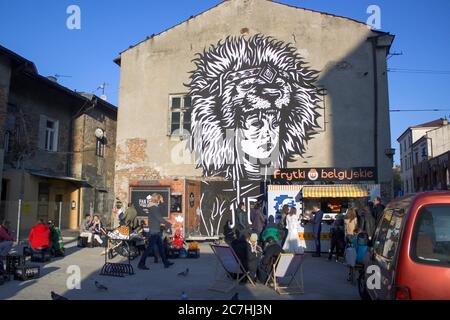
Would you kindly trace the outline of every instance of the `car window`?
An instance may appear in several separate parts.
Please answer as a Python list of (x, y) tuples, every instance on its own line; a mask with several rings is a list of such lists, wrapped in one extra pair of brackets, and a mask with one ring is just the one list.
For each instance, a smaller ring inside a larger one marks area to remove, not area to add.
[(387, 209), (384, 213), (383, 219), (380, 224), (379, 232), (375, 240), (374, 247), (375, 253), (388, 259), (394, 259), (400, 239), (402, 224), (405, 213), (404, 209)]
[(393, 211), (392, 217), (389, 224), (382, 252), (382, 256), (388, 259), (394, 259), (399, 244), (402, 224), (403, 219), (404, 215), (404, 211), (405, 210), (402, 209)]
[(378, 228), (376, 232), (374, 244), (374, 250), (376, 254), (381, 255), (384, 244), (386, 237), (391, 218), (392, 218), (392, 212), (394, 211), (386, 209), (380, 222), (379, 223)]
[(411, 256), (416, 262), (428, 264), (439, 265), (450, 267), (450, 205), (446, 204), (440, 204), (438, 205), (429, 205), (422, 208), (419, 212), (414, 226), (411, 247)]

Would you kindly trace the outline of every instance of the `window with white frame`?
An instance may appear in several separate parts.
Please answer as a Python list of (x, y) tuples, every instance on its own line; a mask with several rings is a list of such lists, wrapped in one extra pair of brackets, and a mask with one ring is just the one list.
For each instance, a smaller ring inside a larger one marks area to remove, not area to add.
[(176, 136), (185, 136), (190, 134), (191, 126), (191, 112), (192, 110), (191, 97), (185, 94), (181, 94), (177, 95), (170, 95), (169, 100), (170, 123), (169, 128), (169, 135)]
[(45, 144), (44, 149), (47, 151), (57, 151), (58, 130), (58, 122), (47, 118), (46, 122), (45, 133)]

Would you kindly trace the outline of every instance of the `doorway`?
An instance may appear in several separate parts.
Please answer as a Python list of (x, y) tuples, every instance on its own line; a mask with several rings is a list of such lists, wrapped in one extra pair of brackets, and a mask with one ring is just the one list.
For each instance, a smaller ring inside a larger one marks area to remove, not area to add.
[[(63, 195), (61, 194), (56, 194), (54, 204), (55, 202), (54, 209), (53, 218), (55, 226), (61, 227), (60, 226), (60, 209), (63, 210), (63, 203), (62, 205), (63, 199)], [(62, 211), (61, 213), (61, 220), (62, 218)], [(61, 225), (62, 227), (62, 224)]]
[(50, 187), (48, 183), (39, 183), (38, 192), (38, 207), (37, 218), (38, 220), (42, 219), (45, 222), (47, 222), (49, 217), (49, 195)]

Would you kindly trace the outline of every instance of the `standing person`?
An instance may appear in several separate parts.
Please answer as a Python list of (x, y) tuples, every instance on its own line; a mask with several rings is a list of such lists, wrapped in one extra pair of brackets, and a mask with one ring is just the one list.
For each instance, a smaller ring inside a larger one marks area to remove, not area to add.
[(127, 226), (129, 226), (130, 230), (134, 230), (138, 227), (137, 218), (137, 212), (132, 202), (130, 202), (129, 201), (127, 210), (126, 210), (122, 220), (122, 223)]
[(311, 256), (316, 257), (321, 257), (321, 244), (320, 239), (322, 226), (323, 212), (320, 208), (318, 204), (314, 204), (313, 207), (313, 216), (314, 214), (312, 221), (313, 229), (313, 233), (315, 244), (315, 253)]
[(170, 224), (165, 220), (163, 218), (162, 209), (162, 205), (164, 202), (164, 198), (159, 194), (155, 193), (150, 196), (150, 206), (148, 212), (148, 221), (149, 225), (148, 240), (148, 244), (145, 250), (142, 255), (140, 260), (138, 264), (138, 268), (144, 270), (149, 270), (149, 268), (145, 265), (147, 256), (154, 252), (155, 257), (158, 257), (156, 250), (161, 258), (165, 268), (169, 267), (174, 264), (168, 260), (166, 255), (166, 251), (164, 247), (163, 240), (163, 234), (165, 229), (170, 228)]
[(286, 241), (288, 235), (288, 231), (287, 226), (286, 219), (289, 213), (289, 206), (286, 204), (285, 203), (282, 207), (281, 212), (281, 216), (280, 225), (282, 233), (282, 237), (281, 246), (283, 247)]
[(353, 208), (348, 208), (345, 217), (344, 221), (345, 227), (345, 232), (346, 242), (348, 243), (352, 243), (353, 237), (357, 228), (357, 217), (356, 210)]
[(9, 253), (13, 245), (14, 240), (12, 234), (9, 229), (10, 225), (9, 221), (5, 220), (1, 222), (0, 229), (0, 260), (7, 256)]
[(336, 250), (336, 262), (338, 262), (340, 256), (344, 256), (345, 242), (345, 232), (344, 219), (343, 215), (340, 213), (336, 215), (336, 216), (331, 228), (331, 233), (330, 250), (328, 259), (330, 262), (335, 248)]
[(236, 228), (239, 233), (243, 232), (243, 231), (248, 229), (248, 221), (245, 203), (244, 202), (240, 202), (236, 211), (236, 224), (237, 224)]
[(375, 220), (376, 225), (377, 224), (381, 217), (385, 208), (386, 207), (382, 204), (381, 199), (378, 195), (374, 200), (373, 203), (373, 213), (372, 213)]
[(367, 206), (361, 210), (361, 214), (360, 215), (362, 218), (364, 223), (359, 226), (359, 228), (367, 234), (369, 239), (371, 239), (375, 231), (376, 226), (375, 221), (373, 217), (369, 207)]
[(265, 222), (265, 218), (263, 212), (262, 207), (260, 202), (257, 202), (250, 212), (250, 216), (252, 225), (252, 231), (256, 233), (259, 237), (264, 227)]
[(300, 240), (298, 234), (299, 217), (298, 217), (296, 208), (292, 207), (289, 212), (288, 216), (286, 218), (286, 225), (288, 233), (286, 240), (283, 246), (283, 251), (291, 253), (303, 253), (303, 249), (300, 245)]
[(114, 210), (113, 210), (115, 218), (116, 218), (119, 225), (121, 225), (121, 221), (123, 220), (124, 214), (123, 207), (122, 203), (119, 198), (116, 198), (116, 204)]

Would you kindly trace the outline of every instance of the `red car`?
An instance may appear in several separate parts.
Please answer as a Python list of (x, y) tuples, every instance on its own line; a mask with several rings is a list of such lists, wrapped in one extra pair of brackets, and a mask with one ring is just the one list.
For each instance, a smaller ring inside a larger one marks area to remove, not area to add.
[(436, 191), (407, 196), (393, 200), (385, 209), (382, 217), (378, 223), (365, 259), (365, 272), (360, 275), (358, 285), (360, 296), (364, 299), (433, 300), (450, 300), (450, 192)]

